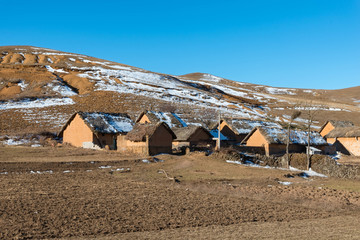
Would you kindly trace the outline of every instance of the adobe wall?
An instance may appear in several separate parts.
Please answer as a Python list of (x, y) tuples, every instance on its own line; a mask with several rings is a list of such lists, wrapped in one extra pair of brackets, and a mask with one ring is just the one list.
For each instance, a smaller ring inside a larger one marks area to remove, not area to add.
[(125, 139), (125, 135), (119, 135), (117, 138), (117, 147), (118, 151), (125, 152), (140, 154), (147, 155), (155, 155), (159, 153), (172, 153), (172, 140), (173, 140), (172, 136), (162, 124), (154, 133), (148, 141), (135, 142)]
[(93, 142), (93, 134), (91, 130), (84, 122), (79, 116), (77, 113), (74, 118), (66, 128), (63, 132), (63, 143), (69, 143), (74, 146), (77, 147), (81, 147), (83, 146), (83, 142)]
[[(286, 145), (284, 144), (269, 144), (268, 149), (268, 153), (269, 155), (284, 154), (286, 153)], [(295, 144), (290, 144), (289, 147), (289, 153), (301, 153), (306, 152), (306, 146)]]
[(174, 148), (178, 148), (186, 146), (184, 147), (186, 147), (190, 146), (190, 142), (180, 142), (176, 141), (176, 139), (172, 142), (172, 147)]
[(138, 122), (143, 124), (146, 123), (151, 123), (149, 119), (146, 115), (145, 113)]
[(133, 153), (137, 154), (148, 155), (148, 147), (146, 142), (135, 142), (125, 139), (126, 135), (119, 135), (117, 138), (117, 150), (121, 152)]
[(336, 141), (336, 139), (334, 138), (327, 138), (326, 141), (330, 144), (334, 144)]
[(149, 140), (149, 154), (151, 155), (155, 155), (159, 153), (172, 153), (172, 144), (173, 138), (171, 134), (163, 125), (160, 125), (153, 134)]
[(321, 136), (323, 137), (328, 134), (328, 133), (334, 129), (334, 127), (331, 123), (327, 123), (325, 127), (324, 127), (320, 133)]
[(244, 145), (238, 146), (234, 145), (236, 146), (231, 146), (235, 149), (239, 151), (244, 152), (250, 153), (257, 154), (265, 155), (265, 147), (261, 146), (261, 147), (242, 146)]
[(259, 130), (256, 130), (247, 141), (246, 144), (246, 146), (250, 146), (263, 147), (267, 145), (268, 145), (267, 141), (263, 135), (261, 134)]
[(337, 138), (337, 142), (335, 143), (340, 143), (350, 154), (356, 156), (360, 156), (360, 138), (357, 138), (354, 137), (350, 138)]

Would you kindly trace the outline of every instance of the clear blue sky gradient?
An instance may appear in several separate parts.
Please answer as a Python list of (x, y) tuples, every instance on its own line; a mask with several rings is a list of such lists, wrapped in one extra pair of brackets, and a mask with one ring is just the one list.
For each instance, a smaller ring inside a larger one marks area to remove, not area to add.
[(203, 72), (238, 81), (282, 87), (330, 89), (346, 88), (360, 85), (360, 0), (275, 0), (219, 1), (134, 1), (66, 1), (5, 1), (1, 3), (0, 45), (30, 45), (83, 54), (139, 67), (156, 72), (178, 75), (194, 72)]

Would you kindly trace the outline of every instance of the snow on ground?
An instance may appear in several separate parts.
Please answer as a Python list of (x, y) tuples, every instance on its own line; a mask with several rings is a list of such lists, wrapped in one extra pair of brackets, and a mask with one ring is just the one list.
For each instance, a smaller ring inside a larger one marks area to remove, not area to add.
[[(96, 73), (92, 72), (88, 72), (78, 75), (80, 76), (95, 80), (95, 89), (99, 91), (113, 91), (121, 93), (129, 93), (146, 96), (172, 102), (176, 102), (186, 104), (194, 104), (195, 101), (200, 106), (216, 108), (222, 108), (224, 112), (232, 113), (236, 116), (247, 117), (264, 117), (264, 116), (255, 111), (242, 109), (242, 105), (237, 103), (229, 102), (225, 100), (220, 100), (204, 92), (188, 88), (185, 84), (165, 77), (154, 74), (143, 73), (137, 72), (109, 70), (105, 71), (109, 74), (109, 71), (112, 75), (103, 76), (104, 73), (100, 71)], [(235, 105), (240, 109), (226, 109), (223, 107), (230, 105)], [(108, 78), (110, 76), (118, 78), (123, 84), (118, 84), (115, 80)], [(107, 77), (107, 82), (103, 79)]]
[(318, 110), (333, 111), (349, 111), (349, 110), (338, 108), (330, 107), (316, 106), (313, 106), (309, 107), (296, 107), (293, 109), (299, 110), (314, 111)]
[(59, 93), (61, 96), (65, 96), (67, 97), (76, 95), (78, 94), (71, 89), (71, 88), (66, 85), (62, 83), (57, 80), (55, 80), (45, 86), (55, 92)]
[(295, 95), (295, 93), (290, 90), (295, 90), (293, 89), (287, 89), (279, 88), (269, 87), (265, 87), (265, 89), (268, 93), (273, 94), (280, 94)]
[(24, 89), (30, 84), (26, 84), (24, 80), (21, 80), (18, 84), (19, 87), (20, 85), (21, 90), (24, 91)]
[[(78, 54), (68, 53), (63, 53), (47, 52), (41, 52), (31, 51), (32, 54), (42, 55), (51, 56), (65, 56), (80, 57), (86, 57), (86, 56)], [(54, 51), (53, 49), (52, 51)]]
[(7, 145), (14, 146), (18, 145), (22, 145), (29, 144), (30, 142), (29, 140), (25, 139), (8, 139), (4, 141), (2, 141), (2, 144)]
[(46, 65), (45, 67), (46, 67), (48, 71), (54, 73), (54, 72), (61, 73), (69, 73), (65, 71), (66, 70), (60, 69), (55, 69), (50, 66)]
[(290, 166), (289, 170), (290, 169), (292, 171), (300, 172), (304, 172), (307, 175), (311, 177), (317, 176), (315, 177), (321, 177), (326, 178), (327, 176), (323, 174), (318, 173), (314, 171), (310, 168), (309, 170), (300, 170), (296, 168)]
[(34, 100), (32, 99), (25, 99), (18, 101), (4, 101), (0, 102), (0, 110), (14, 109), (35, 108), (42, 108), (52, 106), (67, 105), (71, 105), (76, 103), (70, 98), (47, 98), (43, 99), (39, 98)]
[(308, 93), (313, 93), (313, 90), (303, 90), (303, 92)]
[(109, 67), (116, 69), (126, 70), (130, 70), (133, 68), (119, 65), (106, 65)]
[(218, 77), (210, 74), (203, 74), (203, 78), (202, 76), (201, 80), (216, 82), (217, 83), (223, 79), (223, 78)]
[(278, 181), (279, 184), (283, 185), (288, 186), (292, 184), (292, 182), (282, 181)]
[(34, 171), (30, 170), (30, 174), (48, 174), (46, 173), (51, 174), (53, 174), (53, 171), (52, 170), (42, 171)]
[(326, 178), (327, 176), (323, 174), (318, 173), (314, 171), (310, 168), (310, 170), (300, 170), (296, 168), (290, 166), (290, 168), (289, 169), (285, 168), (281, 168), (271, 167), (267, 165), (265, 166), (261, 166), (257, 164), (251, 163), (253, 162), (243, 163), (239, 161), (226, 160), (227, 163), (231, 163), (245, 166), (252, 167), (268, 169), (276, 169), (289, 171), (298, 172), (302, 172), (306, 174), (307, 176), (312, 177), (321, 177)]
[(103, 169), (107, 169), (112, 167), (113, 166), (103, 165), (105, 166), (101, 166), (98, 168)]
[(23, 119), (27, 121), (44, 124), (45, 123), (50, 126), (56, 128), (62, 126), (67, 120), (70, 116), (66, 115), (64, 115), (60, 112), (53, 112), (46, 110), (40, 110), (37, 108), (30, 108), (26, 109), (23, 109), (15, 110), (24, 114)]

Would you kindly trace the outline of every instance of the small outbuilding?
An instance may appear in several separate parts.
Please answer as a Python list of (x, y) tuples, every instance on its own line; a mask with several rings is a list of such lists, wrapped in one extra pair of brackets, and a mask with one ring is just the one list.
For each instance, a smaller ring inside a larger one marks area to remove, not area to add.
[[(263, 147), (267, 156), (277, 154), (286, 154), (287, 136), (287, 130), (281, 128), (261, 127), (256, 127), (248, 134), (242, 142), (244, 145), (252, 147)], [(308, 133), (304, 131), (295, 130), (291, 130), (290, 135), (290, 139), (289, 152), (294, 152), (299, 153), (306, 152)], [(328, 144), (321, 135), (317, 132), (311, 132), (310, 139), (310, 146), (315, 147), (326, 153)]]
[[(223, 118), (220, 122), (220, 132), (227, 138), (227, 142), (231, 142), (234, 144), (242, 143), (240, 142), (256, 127), (265, 126), (263, 127), (281, 128), (281, 126), (277, 123), (265, 121), (257, 120), (246, 119), (232, 118)], [(212, 127), (212, 131), (218, 128), (218, 122), (216, 125)]]
[(325, 136), (328, 143), (332, 144), (336, 147), (336, 151), (340, 151), (342, 153), (348, 155), (360, 156), (360, 127), (346, 127), (342, 128), (338, 128), (334, 129), (331, 131)]
[(340, 128), (345, 128), (352, 127), (354, 126), (353, 122), (349, 121), (345, 121), (327, 120), (320, 129), (319, 131), (320, 135), (324, 137), (330, 132), (335, 129)]
[(208, 130), (200, 126), (196, 126), (191, 126), (179, 128), (174, 128), (172, 129), (176, 136), (176, 140), (175, 138), (173, 142), (173, 147), (176, 148), (184, 147), (197, 148), (206, 148), (213, 145), (214, 144), (213, 137)]
[(118, 135), (122, 135), (132, 130), (134, 123), (127, 114), (123, 113), (87, 112), (77, 112), (72, 115), (61, 129), (58, 135), (63, 138), (63, 143), (68, 143), (76, 147), (99, 149), (107, 147), (112, 150), (116, 150), (117, 146), (116, 140)]
[(166, 123), (160, 122), (158, 123), (151, 123), (143, 124), (137, 123), (130, 132), (126, 135), (119, 135), (117, 139), (118, 151), (132, 153), (147, 155), (154, 155), (162, 153), (172, 153), (172, 143), (176, 136)]

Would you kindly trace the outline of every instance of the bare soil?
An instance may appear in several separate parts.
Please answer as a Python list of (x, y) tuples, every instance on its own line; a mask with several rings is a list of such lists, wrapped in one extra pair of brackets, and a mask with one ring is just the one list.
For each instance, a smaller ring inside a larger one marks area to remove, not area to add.
[[(360, 236), (359, 226), (360, 200), (360, 181), (312, 177), (306, 179), (299, 177), (287, 178), (288, 171), (272, 169), (255, 168), (227, 163), (212, 156), (206, 156), (202, 153), (192, 153), (185, 156), (159, 155), (149, 163), (139, 156), (130, 158), (111, 152), (64, 148), (41, 148), (7, 147), (0, 149), (0, 239), (42, 239), (46, 238), (75, 239), (99, 238), (104, 239), (182, 239), (187, 238), (232, 239), (236, 238), (251, 239), (276, 239), (283, 238), (298, 239), (310, 236), (319, 239), (355, 239)], [(164, 170), (179, 181), (169, 180), (159, 169)], [(289, 187), (278, 183), (286, 181), (293, 182)]]

